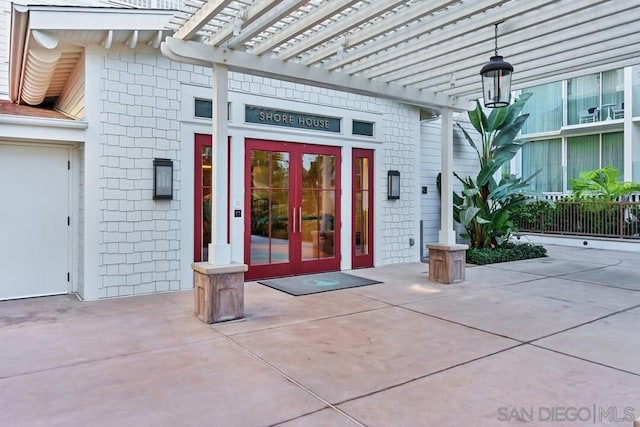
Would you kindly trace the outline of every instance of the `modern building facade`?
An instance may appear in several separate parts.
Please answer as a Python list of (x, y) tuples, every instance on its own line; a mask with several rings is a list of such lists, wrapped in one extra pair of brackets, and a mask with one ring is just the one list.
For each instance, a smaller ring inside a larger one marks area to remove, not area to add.
[(621, 173), (620, 179), (640, 182), (640, 66), (631, 66), (623, 68), (594, 73), (521, 90), (521, 93), (532, 93), (531, 97), (523, 111), (530, 114), (520, 137), (528, 142), (523, 148), (520, 156), (513, 161), (512, 169), (527, 177), (540, 170), (532, 181), (532, 188), (542, 192), (567, 192), (570, 188), (570, 180), (578, 177), (580, 172), (614, 165)]

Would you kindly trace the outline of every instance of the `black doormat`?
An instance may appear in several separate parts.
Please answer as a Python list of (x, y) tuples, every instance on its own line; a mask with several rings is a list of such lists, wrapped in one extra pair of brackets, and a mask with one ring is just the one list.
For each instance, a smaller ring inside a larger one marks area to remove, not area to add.
[(340, 272), (329, 272), (325, 273), (313, 274), (273, 279), (257, 281), (261, 284), (276, 289), (294, 296), (298, 296), (362, 286), (383, 283), (381, 282)]

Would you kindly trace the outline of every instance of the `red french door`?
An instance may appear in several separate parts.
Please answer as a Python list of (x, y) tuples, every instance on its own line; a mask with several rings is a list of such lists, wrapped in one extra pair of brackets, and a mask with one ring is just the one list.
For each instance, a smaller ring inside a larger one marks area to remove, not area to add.
[(352, 157), (353, 161), (352, 210), (352, 268), (358, 268), (373, 267), (373, 150), (353, 149), (353, 153)]
[[(212, 136), (207, 134), (195, 134), (194, 149), (194, 176), (195, 180), (194, 185), (194, 257), (194, 262), (208, 261), (208, 246), (211, 241), (211, 237), (212, 179)], [(230, 222), (227, 220), (227, 242), (229, 239), (229, 232)], [(228, 172), (227, 177), (228, 186), (230, 185), (229, 174)], [(226, 170), (230, 171), (230, 161)], [(226, 142), (230, 145), (230, 139)]]
[(245, 262), (250, 267), (244, 277), (252, 279), (283, 276), (325, 271), (340, 270), (340, 148), (260, 140), (247, 139), (245, 154)]
[(194, 221), (194, 262), (205, 261), (208, 259), (208, 246), (211, 241), (211, 190), (212, 168), (212, 139), (211, 135), (199, 134), (195, 134), (195, 156), (194, 160), (195, 176), (194, 188), (195, 192)]

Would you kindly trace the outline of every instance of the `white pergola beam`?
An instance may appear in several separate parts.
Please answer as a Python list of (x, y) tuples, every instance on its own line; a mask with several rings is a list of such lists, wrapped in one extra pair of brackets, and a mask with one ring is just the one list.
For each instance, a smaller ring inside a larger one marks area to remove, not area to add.
[[(451, 0), (431, 8), (409, 8), (402, 12), (381, 22), (364, 29), (349, 36), (349, 44), (353, 46), (360, 44), (415, 21), (440, 9), (458, 2), (460, 0)], [(315, 64), (335, 54), (338, 44), (335, 43), (322, 48), (303, 59), (302, 63), (309, 65)], [(350, 53), (348, 61), (353, 57)]]
[[(466, 34), (480, 28), (488, 28), (500, 15), (495, 10), (491, 10), (490, 6), (496, 6), (495, 1), (489, 0), (480, 0), (475, 2), (470, 6), (455, 5), (443, 12), (435, 15), (432, 19), (425, 19), (401, 31), (396, 31), (362, 47), (351, 51), (342, 59), (327, 65), (327, 68), (334, 70), (340, 68), (345, 72), (352, 74), (362, 71), (382, 63), (387, 56), (392, 59), (396, 57), (393, 52), (407, 47), (406, 43), (413, 49), (425, 47), (415, 43), (416, 38), (429, 34), (429, 38), (434, 37), (431, 33), (440, 28), (471, 17), (475, 14), (482, 14), (481, 23), (472, 26), (466, 21), (464, 26), (447, 31), (447, 40), (458, 37), (456, 31)], [(547, 3), (552, 0), (533, 0), (531, 1)], [(523, 9), (524, 4), (520, 4), (517, 8)], [(436, 44), (437, 40), (429, 44)]]
[(206, 25), (213, 17), (219, 13), (234, 0), (209, 0), (199, 9), (175, 32), (173, 36), (184, 40), (188, 40), (194, 37), (200, 29)]
[[(242, 26), (247, 26), (251, 24), (270, 10), (275, 7), (278, 3), (271, 0), (259, 0), (246, 9), (246, 15), (242, 21)], [(232, 37), (234, 32), (234, 23), (230, 23), (210, 38), (208, 44), (218, 46)]]
[[(178, 31), (186, 31), (190, 25), (201, 26), (193, 35), (214, 45), (204, 54), (198, 51), (192, 59), (194, 47), (175, 44), (179, 37), (162, 45), (163, 49), (187, 62), (207, 64), (228, 62), (230, 70), (387, 98), (436, 110), (447, 107), (464, 110), (467, 106), (466, 98), (480, 93), (479, 69), (493, 53), (493, 24), (501, 22), (498, 32), (498, 50), (516, 68), (512, 87), (522, 87), (535, 82), (558, 80), (602, 67), (607, 60), (611, 69), (630, 62), (635, 57), (640, 64), (640, 53), (632, 53), (632, 46), (640, 46), (640, 28), (636, 23), (637, 7), (634, 3), (608, 0), (477, 0), (404, 1), (348, 0), (313, 1), (303, 0), (235, 0), (218, 13), (212, 13), (205, 22), (195, 16), (220, 1), (194, 2), (195, 15), (187, 11)], [(344, 58), (337, 57), (344, 47)], [(238, 27), (237, 16), (244, 20)]]
[(331, 2), (325, 3), (297, 21), (272, 35), (262, 43), (248, 51), (253, 54), (261, 55), (270, 50), (306, 31), (345, 9), (360, 1), (361, 0), (335, 0)]
[(306, 0), (280, 0), (276, 6), (260, 16), (260, 17), (253, 22), (242, 29), (240, 34), (231, 38), (227, 43), (227, 47), (234, 49), (241, 47), (244, 43), (252, 39), (275, 23), (277, 22), (302, 5), (306, 3)]
[(303, 65), (289, 62), (283, 62), (270, 58), (208, 45), (191, 41), (186, 41), (171, 37), (167, 37), (160, 47), (165, 56), (178, 61), (209, 66), (215, 63), (227, 65), (229, 70), (254, 75), (306, 84), (320, 87), (385, 98), (417, 106), (439, 110), (444, 107), (448, 107), (458, 111), (466, 111), (470, 105), (464, 100), (460, 101), (443, 94), (438, 95), (427, 91), (387, 84), (346, 75), (339, 73), (333, 73), (318, 67), (307, 67)]
[[(637, 20), (633, 14), (626, 13), (630, 7), (621, 2), (608, 8), (607, 15), (621, 14), (615, 21), (604, 17), (595, 16), (591, 10), (576, 12), (576, 18), (594, 19), (569, 29), (561, 18), (547, 23), (534, 33), (527, 28), (509, 34), (499, 40), (504, 40), (500, 45), (500, 52), (515, 64), (536, 55), (532, 52), (541, 49), (540, 55), (544, 56), (552, 54), (557, 51), (569, 51), (584, 46), (590, 46), (608, 39), (624, 36), (636, 28), (633, 24)], [(449, 76), (454, 70), (458, 76), (462, 70), (479, 67), (489, 60), (489, 55), (478, 61), (477, 52), (486, 50), (490, 53), (494, 41), (488, 40), (479, 44), (464, 44), (457, 40), (452, 40), (426, 52), (408, 57), (403, 61), (397, 61), (376, 68), (362, 74), (369, 78), (380, 77), (384, 81), (410, 85), (425, 80), (422, 72), (424, 62), (433, 64), (434, 73), (429, 73), (429, 79), (435, 79), (443, 75)], [(461, 57), (468, 58), (462, 62), (456, 59)]]
[[(516, 72), (530, 68), (527, 64), (531, 59), (539, 56), (548, 58), (553, 55), (564, 54), (566, 58), (580, 56), (578, 49), (585, 49), (592, 52), (592, 46), (607, 43), (614, 37), (613, 48), (624, 39), (635, 26), (626, 24), (633, 24), (636, 20), (632, 14), (624, 14), (618, 24), (608, 20), (600, 20), (583, 24), (577, 27), (578, 32), (566, 30), (555, 31), (526, 40), (518, 38), (518, 43), (505, 46), (502, 50), (509, 53), (505, 57), (510, 63), (516, 67)], [(460, 51), (449, 53), (435, 52), (423, 55), (418, 55), (410, 60), (411, 64), (417, 62), (416, 66), (408, 64), (399, 71), (380, 76), (380, 80), (405, 85), (418, 85), (423, 88), (428, 85), (430, 81), (440, 80), (444, 77), (448, 78), (454, 71), (457, 79), (477, 75), (479, 69), (489, 58), (488, 56), (480, 62), (474, 52), (475, 47), (469, 47)], [(434, 72), (429, 74), (427, 79), (422, 71), (422, 63), (435, 61)], [(365, 77), (371, 78), (379, 73), (364, 73)], [(468, 58), (462, 61), (454, 61), (454, 56)], [(442, 45), (441, 49), (446, 49), (448, 45)], [(532, 37), (527, 35), (523, 34), (524, 37)]]
[[(460, 47), (476, 45), (476, 53), (484, 50), (477, 44), (485, 42), (493, 48), (493, 37), (492, 25), (498, 20), (508, 20), (499, 28), (502, 39), (510, 37), (509, 28), (519, 29), (525, 28), (534, 23), (539, 23), (545, 17), (536, 17), (535, 21), (529, 18), (518, 18), (516, 25), (509, 20), (554, 2), (550, 0), (530, 0), (528, 1), (508, 4), (496, 9), (491, 9), (481, 14), (492, 2), (488, 1), (474, 3), (472, 8), (467, 9), (463, 17), (457, 9), (441, 15), (427, 26), (422, 26), (403, 33), (388, 40), (381, 40), (380, 45), (367, 48), (369, 58), (344, 67), (342, 71), (351, 74), (360, 73), (380, 65), (390, 63), (400, 58), (411, 58), (414, 54), (428, 46), (438, 50), (440, 43), (455, 45), (451, 41), (455, 41)], [(574, 0), (577, 5), (572, 4), (570, 8), (574, 10), (582, 3), (588, 3), (588, 0)], [(329, 69), (336, 69), (343, 60), (330, 65)], [(411, 41), (401, 46), (390, 49), (390, 47), (407, 41)], [(434, 32), (435, 28), (447, 26), (444, 30)], [(385, 52), (370, 56), (380, 51), (380, 47), (387, 49)], [(344, 60), (352, 60), (355, 56), (350, 55)], [(455, 24), (465, 18), (464, 24)], [(553, 16), (563, 12), (556, 11)], [(423, 37), (416, 41), (415, 37)]]
[(373, 3), (370, 8), (362, 8), (348, 17), (344, 18), (320, 31), (308, 38), (298, 43), (276, 56), (278, 59), (287, 60), (303, 52), (313, 48), (339, 36), (346, 32), (383, 14), (397, 7), (405, 2), (405, 0), (387, 0), (383, 2)]
[[(616, 46), (611, 42), (607, 42), (608, 50), (595, 54), (584, 48), (576, 52), (576, 57), (572, 59), (562, 59), (563, 55), (558, 55), (541, 58), (530, 62), (527, 70), (513, 73), (514, 80), (521, 84), (528, 81), (538, 80), (541, 76), (555, 77), (552, 81), (563, 80), (567, 73), (572, 72), (576, 75), (584, 75), (587, 68), (602, 64), (609, 64), (608, 69), (620, 68), (616, 64), (617, 62), (637, 58), (637, 46), (640, 40), (636, 39), (629, 44), (621, 46)], [(462, 93), (469, 92), (478, 92), (479, 86), (476, 75), (461, 79), (457, 79), (455, 88), (453, 89), (444, 84), (436, 86), (431, 85), (424, 87), (435, 92)]]

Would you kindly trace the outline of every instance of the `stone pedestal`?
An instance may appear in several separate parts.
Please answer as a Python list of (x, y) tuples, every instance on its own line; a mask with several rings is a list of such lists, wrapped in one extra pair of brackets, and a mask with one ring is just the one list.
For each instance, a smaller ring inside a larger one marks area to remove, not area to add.
[(428, 244), (429, 254), (429, 279), (441, 283), (448, 284), (465, 281), (466, 252), (469, 246), (462, 244), (449, 245), (437, 244)]
[(244, 314), (244, 274), (249, 266), (243, 264), (215, 265), (205, 262), (192, 263), (194, 274), (194, 313), (200, 320), (208, 324), (243, 318)]

